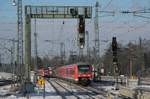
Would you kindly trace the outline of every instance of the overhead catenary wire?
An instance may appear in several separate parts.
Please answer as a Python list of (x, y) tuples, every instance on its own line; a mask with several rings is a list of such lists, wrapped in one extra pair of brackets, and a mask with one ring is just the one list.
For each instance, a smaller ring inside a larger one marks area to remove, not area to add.
[(133, 15), (139, 17), (143, 18), (150, 19), (150, 17), (141, 15), (135, 14)]
[(113, 0), (111, 0), (101, 9), (103, 10), (109, 7)]

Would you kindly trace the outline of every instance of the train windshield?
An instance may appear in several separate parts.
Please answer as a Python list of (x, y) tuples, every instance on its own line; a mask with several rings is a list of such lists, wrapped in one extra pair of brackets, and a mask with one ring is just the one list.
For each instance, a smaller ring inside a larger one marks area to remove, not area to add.
[(84, 73), (82, 72), (86, 73), (84, 72), (89, 72), (90, 68), (90, 66), (88, 65), (78, 65), (78, 68), (79, 72)]

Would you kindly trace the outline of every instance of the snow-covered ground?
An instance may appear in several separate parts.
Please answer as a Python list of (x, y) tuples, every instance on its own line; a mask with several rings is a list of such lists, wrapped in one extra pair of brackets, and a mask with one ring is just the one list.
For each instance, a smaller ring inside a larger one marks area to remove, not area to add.
[[(59, 95), (58, 96), (54, 88), (46, 81), (45, 86), (45, 99), (62, 99)], [(43, 99), (43, 90), (41, 89), (40, 88), (38, 93), (38, 91), (29, 95), (30, 99)], [(27, 99), (27, 97), (23, 97), (18, 95), (12, 95), (10, 96), (5, 97), (7, 96), (4, 97), (0, 97), (0, 99)], [(0, 93), (3, 92), (3, 95), (8, 93), (8, 90), (6, 90), (0, 89), (2, 91)], [(5, 86), (5, 88), (9, 89), (11, 87), (9, 86)]]
[[(47, 81), (45, 83), (45, 98), (44, 97), (43, 89), (41, 89), (37, 87), (34, 89), (36, 89), (35, 93), (33, 93), (29, 95), (29, 99), (57, 99), (62, 99), (62, 97), (58, 95), (56, 91), (51, 84)], [(14, 95), (9, 95), (13, 93), (10, 93), (11, 85), (7, 85), (5, 86), (1, 86), (0, 89), (0, 99), (27, 99), (27, 97), (24, 97), (16, 93), (16, 95), (14, 92)], [(115, 97), (112, 99), (121, 99), (123, 98), (118, 98), (119, 90), (118, 92), (118, 90), (114, 90), (115, 88), (115, 86), (110, 84), (111, 85), (108, 85), (100, 83), (96, 83), (94, 84), (93, 82), (94, 86), (92, 87), (96, 87), (96, 88), (101, 90), (102, 89), (104, 91), (114, 95), (113, 97)], [(75, 88), (70, 85), (68, 85), (67, 83), (64, 83), (64, 85), (66, 84), (66, 85), (69, 91), (71, 88), (71, 92), (72, 91), (76, 93), (81, 93), (79, 92), (78, 92), (78, 88)], [(150, 86), (138, 86), (138, 87), (142, 88), (141, 87), (145, 89), (149, 89), (150, 87)], [(31, 76), (32, 82), (33, 80), (34, 74), (32, 71)], [(75, 99), (73, 98), (66, 98), (69, 99)], [(85, 97), (84, 95), (81, 97)], [(84, 98), (82, 99), (86, 99), (88, 98)], [(52, 78), (51, 81), (53, 81)], [(3, 74), (5, 73), (0, 73)], [(10, 77), (12, 76), (7, 76)], [(8, 73), (7, 75), (9, 75)], [(115, 98), (116, 96), (117, 98)], [(99, 99), (98, 97), (97, 99)]]
[[(1, 86), (0, 89), (0, 99), (27, 99), (27, 97), (23, 97), (16, 93), (17, 94), (11, 95), (12, 93), (10, 91), (11, 88), (12, 90), (11, 85), (7, 85), (5, 86)], [(57, 94), (54, 88), (46, 81), (45, 84), (45, 99), (60, 99), (62, 98), (58, 95)], [(30, 99), (43, 99), (43, 91), (44, 93), (43, 89), (39, 89), (39, 91), (37, 90), (36, 92), (29, 95)], [(0, 72), (0, 79), (2, 80), (6, 79), (7, 80), (12, 78), (12, 74), (10, 73)], [(33, 79), (34, 73), (32, 71), (31, 76), (32, 81)], [(38, 89), (37, 87), (36, 89)]]
[(0, 80), (10, 80), (12, 78), (12, 74), (10, 73), (0, 72)]
[[(9, 89), (12, 87), (9, 85), (5, 86), (0, 87), (0, 96), (4, 96), (8, 94), (9, 94)], [(1, 98), (0, 97), (0, 99), (1, 99)]]

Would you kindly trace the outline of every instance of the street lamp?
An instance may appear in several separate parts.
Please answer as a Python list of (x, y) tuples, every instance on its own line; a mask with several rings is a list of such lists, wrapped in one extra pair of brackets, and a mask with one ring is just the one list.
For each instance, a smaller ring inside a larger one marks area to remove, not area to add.
[(14, 0), (12, 0), (12, 5), (15, 6), (16, 6), (16, 1)]

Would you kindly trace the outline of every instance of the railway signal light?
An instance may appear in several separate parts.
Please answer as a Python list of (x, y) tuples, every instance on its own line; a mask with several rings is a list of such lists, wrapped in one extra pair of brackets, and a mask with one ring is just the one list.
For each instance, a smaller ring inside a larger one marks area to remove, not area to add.
[(74, 16), (78, 15), (78, 11), (76, 9), (72, 8), (70, 10), (71, 15)]
[(116, 37), (113, 37), (112, 40), (112, 51), (117, 51), (117, 44)]
[(117, 47), (118, 49), (116, 37), (113, 37), (112, 40), (112, 46), (113, 56), (116, 56), (117, 54)]
[(79, 34), (78, 35), (79, 46), (82, 50), (84, 48), (85, 42), (85, 19), (83, 15), (79, 15), (79, 25), (78, 30)]
[(116, 37), (113, 37), (112, 40), (112, 44), (113, 58), (113, 63), (115, 71), (115, 73), (118, 73), (119, 71), (118, 64), (117, 51), (118, 48), (117, 43)]
[(79, 33), (85, 33), (85, 19), (83, 15), (79, 15)]

